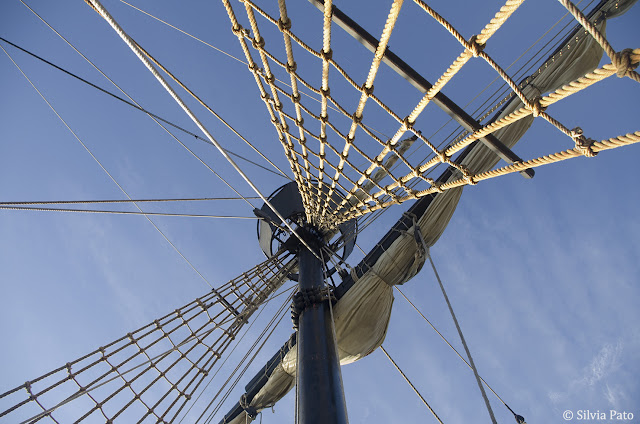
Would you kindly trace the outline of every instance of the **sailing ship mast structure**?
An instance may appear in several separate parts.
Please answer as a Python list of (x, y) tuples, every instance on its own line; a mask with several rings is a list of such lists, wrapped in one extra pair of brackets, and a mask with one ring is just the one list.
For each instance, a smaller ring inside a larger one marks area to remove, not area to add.
[[(248, 279), (242, 280), (244, 282), (241, 284), (240, 282), (241, 280), (237, 280), (231, 279), (231, 281), (236, 281), (237, 286), (238, 285), (247, 284), (245, 290), (249, 290), (244, 294), (239, 292), (235, 294), (233, 296), (235, 304), (231, 305), (225, 304), (224, 299), (228, 299), (224, 296), (221, 296), (221, 293), (216, 293), (216, 291), (220, 289), (218, 285), (215, 286), (215, 290), (210, 293), (208, 298), (206, 298), (210, 300), (201, 302), (202, 306), (196, 303), (197, 306), (195, 310), (199, 308), (204, 312), (208, 311), (210, 307), (208, 302), (212, 302), (211, 305), (216, 305), (215, 308), (221, 308), (221, 311), (226, 311), (225, 314), (229, 314), (228, 316), (231, 323), (231, 326), (227, 328), (227, 332), (234, 333), (238, 328), (234, 327), (234, 325), (239, 324), (248, 319), (254, 316), (255, 309), (262, 301), (262, 296), (267, 297), (270, 295), (267, 293), (272, 293), (277, 290), (280, 284), (282, 284), (282, 276), (289, 273), (289, 271), (285, 271), (283, 275), (283, 271), (290, 268), (286, 268), (294, 265), (287, 265), (287, 262), (282, 262), (275, 268), (270, 268), (272, 275), (276, 275), (279, 283), (269, 287), (263, 294), (257, 295), (255, 293), (250, 295), (249, 292), (257, 290), (259, 294), (261, 289), (260, 290), (257, 286), (253, 286), (255, 280)], [(343, 282), (338, 287), (335, 292), (336, 297), (342, 297), (350, 292), (352, 297), (354, 292), (352, 289), (355, 282), (364, 278), (367, 268), (373, 266), (380, 258), (385, 251), (389, 249), (395, 240), (399, 240), (396, 235), (404, 233), (402, 236), (404, 240), (412, 241), (414, 244), (417, 237), (417, 233), (416, 232), (418, 227), (416, 226), (419, 214), (415, 214), (415, 209), (411, 208), (408, 213), (403, 216), (397, 225), (402, 225), (402, 228), (398, 227), (389, 231), (391, 232), (376, 244), (379, 238), (379, 231), (373, 237), (369, 236), (371, 242), (371, 238), (373, 238), (373, 245), (374, 247), (369, 255), (362, 261), (360, 266), (354, 268), (353, 272), (351, 272), (351, 276), (342, 275)], [(444, 214), (444, 218), (441, 220), (436, 220), (436, 228), (433, 233), (429, 233), (429, 229), (434, 226), (426, 222), (421, 225), (419, 231), (420, 235), (424, 237), (431, 246), (439, 237), (450, 217), (453, 212), (451, 211)], [(399, 282), (403, 282), (411, 278), (420, 269), (425, 258), (424, 253), (426, 252), (422, 252), (423, 256), (417, 255), (414, 261), (409, 267), (408, 272), (403, 273), (403, 277), (399, 278)], [(429, 202), (425, 201), (426, 199), (437, 198), (444, 198), (444, 196), (439, 195), (437, 196), (426, 196), (416, 202), (416, 205), (425, 205), (426, 202), (425, 210), (428, 210), (428, 206)], [(280, 362), (279, 359), (283, 357), (287, 353), (280, 350), (274, 358), (278, 357), (278, 361), (270, 361), (266, 366), (273, 368), (277, 365), (279, 365), (275, 362)], [(454, 246), (461, 240), (466, 237), (464, 234), (460, 234), (460, 230), (454, 230), (449, 231), (453, 231), (454, 237), (461, 237), (452, 243)], [(180, 392), (178, 396), (181, 402), (183, 398), (191, 397), (191, 395), (187, 396), (187, 390), (181, 387), (176, 386)], [(384, 333), (382, 337), (384, 339), (388, 334), (387, 340), (391, 341), (394, 339), (393, 335), (393, 331), (390, 330), (387, 335), (386, 324), (384, 327)], [(399, 330), (398, 334), (401, 334), (406, 337), (409, 341), (409, 345), (411, 345), (410, 336), (408, 338), (405, 329), (396, 327), (396, 330)], [(401, 145), (407, 146), (411, 143), (415, 142), (415, 140), (411, 141), (404, 141), (409, 139), (400, 140)], [(244, 397), (245, 402), (244, 407), (251, 407), (250, 401), (252, 400), (248, 397)], [(503, 112), (512, 104), (503, 103), (501, 112)], [(262, 275), (261, 267), (257, 267), (255, 276)], [(340, 303), (334, 305), (338, 310), (333, 312), (340, 314), (342, 313), (339, 308)], [(376, 93), (381, 89), (384, 91), (383, 85), (376, 85)], [(531, 415), (526, 412), (531, 412), (531, 410), (525, 410), (522, 414), (528, 417)], [(127, 340), (135, 340), (134, 344), (137, 343), (137, 335), (133, 335), (133, 339), (129, 338)], [(540, 87), (540, 84), (535, 81), (534, 80), (532, 86)], [(472, 346), (482, 345), (484, 343), (476, 341)], [(602, 137), (607, 137), (611, 135), (610, 131), (602, 135)], [(349, 380), (348, 376), (345, 380), (347, 385), (347, 389), (349, 389)], [(496, 230), (500, 233), (502, 230), (502, 223)], [(374, 347), (377, 343), (378, 345), (378, 340), (381, 342), (382, 339), (377, 339), (373, 342)], [(465, 216), (474, 216), (474, 213), (467, 213), (466, 214), (464, 210)], [(148, 322), (148, 320), (142, 320), (137, 321), (141, 324)], [(357, 353), (353, 355), (355, 352), (349, 352), (355, 357), (361, 355)], [(269, 43), (272, 38), (269, 38), (265, 33), (265, 37)], [(337, 34), (337, 30), (334, 30), (334, 37), (339, 37)], [(360, 200), (364, 199), (360, 193), (360, 196), (355, 196)], [(347, 400), (351, 402), (354, 398), (350, 398), (347, 394)], [(44, 398), (44, 402), (48, 402), (53, 399)], [(504, 228), (507, 228), (509, 224), (508, 222), (504, 223)], [(356, 401), (358, 405), (363, 405), (362, 401)], [(293, 343), (288, 343), (288, 346), (294, 346), (295, 342)], [(466, 190), (471, 193), (475, 193), (475, 190)], [(413, 232), (407, 235), (411, 236), (406, 239), (407, 233), (411, 231)], [(495, 325), (501, 326), (494, 321), (490, 321)], [(388, 311), (390, 314), (390, 302), (387, 302), (389, 307)], [(339, 332), (344, 330), (341, 328), (337, 328), (338, 333)], [(229, 288), (228, 290), (231, 290), (235, 293), (236, 289)], [(632, 338), (629, 345), (633, 346), (633, 340)], [(521, 400), (518, 401), (519, 404), (526, 403)], [(265, 402), (268, 404), (272, 402), (267, 399)], [(157, 327), (159, 329), (163, 328), (163, 324)], [(549, 177), (542, 175), (543, 180)], [(527, 184), (523, 181), (519, 181), (520, 184)], [(470, 197), (476, 196), (473, 194), (466, 195)], [(497, 137), (502, 141), (504, 141), (503, 137)], [(391, 292), (394, 290), (390, 288), (386, 290)], [(539, 179), (542, 176), (538, 175), (535, 179)], [(298, 7), (298, 5), (295, 6), (290, 5), (291, 8)], [(268, 260), (265, 266), (270, 266)], [(282, 33), (279, 33), (278, 36), (282, 38)], [(174, 381), (173, 377), (170, 377), (169, 380)], [(99, 406), (96, 410), (97, 411), (102, 409)], [(294, 22), (294, 29), (299, 28), (295, 26), (295, 20)], [(353, 203), (344, 203), (348, 206)], [(232, 284), (231, 286), (224, 286), (227, 287), (236, 287)], [(339, 301), (345, 304), (344, 299)], [(531, 83), (531, 80), (527, 81), (524, 83)], [(391, 295), (391, 303), (393, 300), (393, 295)], [(200, 345), (199, 343), (195, 343), (196, 347)], [(357, 260), (359, 256), (354, 254)], [(633, 298), (632, 292), (629, 298)], [(466, 329), (464, 323), (468, 321), (463, 321), (463, 325)], [(520, 154), (520, 147), (518, 147), (518, 151)], [(349, 370), (350, 366), (344, 369)], [(401, 51), (404, 46), (400, 46)], [(548, 172), (545, 168), (543, 172)], [(260, 47), (259, 42), (256, 46)], [(77, 293), (74, 293), (74, 296), (77, 296)], [(507, 346), (501, 346), (503, 349)], [(344, 352), (343, 352), (340, 354), (344, 356)], [(159, 61), (163, 61), (161, 57)], [(300, 69), (304, 67), (300, 65)], [(579, 71), (583, 73), (587, 71), (585, 71)], [(529, 156), (523, 155), (525, 157), (531, 157)], [(573, 165), (569, 165), (567, 166), (573, 167)], [(378, 185), (381, 181), (377, 181)], [(96, 393), (100, 393), (99, 389)], [(146, 45), (146, 44), (141, 42), (141, 44)], [(406, 148), (411, 149), (411, 146)], [(308, 191), (307, 195), (311, 194)], [(304, 317), (304, 312), (301, 316)], [(373, 358), (377, 355), (372, 355)], [(364, 381), (367, 381), (367, 376)], [(429, 381), (429, 378), (424, 379)], [(432, 395), (433, 396), (439, 397), (437, 395)], [(601, 159), (598, 157), (597, 161)], [(444, 177), (446, 178), (451, 177), (450, 176)], [(257, 277), (260, 279), (264, 277)], [(195, 335), (200, 334), (196, 332)], [(116, 336), (121, 334), (119, 332)], [(495, 355), (502, 357), (502, 355)], [(254, 383), (255, 379), (251, 382)], [(402, 32), (402, 29), (398, 30)], [(337, 50), (335, 54), (338, 54)], [(305, 61), (302, 58), (301, 61)], [(597, 66), (597, 62), (596, 64), (593, 66)], [(524, 190), (530, 190), (529, 188)], [(427, 227), (423, 227), (424, 224)], [(156, 288), (157, 291), (160, 288)], [(397, 310), (397, 304), (395, 308)], [(76, 358), (79, 355), (75, 355)], [(209, 358), (206, 355), (205, 358)], [(53, 366), (48, 368), (54, 368)], [(525, 406), (526, 408), (531, 406)], [(110, 413), (109, 411), (104, 413)], [(463, 158), (457, 158), (460, 159), (465, 159)], [(113, 163), (118, 163), (117, 161)], [(485, 183), (485, 188), (487, 185)], [(412, 286), (407, 286), (408, 288)], [(162, 290), (167, 290), (163, 288)], [(259, 375), (262, 371), (258, 373)], [(23, 388), (21, 394), (24, 390)], [(572, 46), (571, 48), (576, 47)], [(299, 265), (302, 267), (302, 264)], [(226, 279), (225, 281), (230, 280)], [(477, 312), (477, 309), (474, 311)], [(124, 342), (127, 342), (125, 339)], [(424, 351), (421, 352), (424, 354)], [(104, 355), (104, 352), (101, 354)], [(65, 411), (59, 412), (62, 413)], [(52, 415), (55, 416), (55, 413)], [(616, 7), (618, 6), (616, 3)], [(554, 53), (558, 53), (557, 51)], [(493, 166), (489, 166), (490, 168)], [(445, 180), (439, 181), (441, 182)], [(500, 198), (498, 195), (498, 199)], [(494, 197), (494, 201), (496, 200)], [(210, 334), (214, 334), (213, 332)], [(390, 352), (393, 354), (394, 352)], [(368, 361), (371, 359), (367, 359)], [(395, 45), (394, 48), (395, 51)], [(565, 54), (567, 53), (563, 52)], [(503, 393), (505, 392), (501, 391)], [(474, 395), (476, 397), (478, 396)]]

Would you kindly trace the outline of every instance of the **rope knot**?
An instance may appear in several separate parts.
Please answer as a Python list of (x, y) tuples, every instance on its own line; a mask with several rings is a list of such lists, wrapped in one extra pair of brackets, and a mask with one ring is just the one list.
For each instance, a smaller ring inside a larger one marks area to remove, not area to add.
[(530, 108), (534, 117), (537, 117), (544, 112), (546, 108), (541, 105), (540, 100), (541, 102), (541, 98), (542, 97), (538, 96), (531, 101)]
[(441, 163), (447, 163), (448, 159), (448, 157), (444, 151), (439, 151), (438, 150), (437, 155)]
[(291, 21), (289, 18), (285, 18), (287, 19), (283, 21), (281, 17), (277, 22), (277, 25), (280, 31), (283, 32), (286, 30), (289, 30), (291, 27)]
[(613, 64), (617, 69), (616, 75), (621, 78), (630, 74), (638, 65), (636, 62), (635, 66), (632, 62), (631, 57), (632, 49), (628, 48), (621, 51), (615, 54), (612, 59)]
[(263, 37), (257, 37), (259, 38), (255, 38), (252, 40), (252, 44), (255, 49), (262, 49), (265, 45), (265, 41)]
[(256, 418), (257, 416), (257, 411), (255, 407), (250, 406), (249, 402), (248, 402), (246, 394), (243, 394), (240, 399), (239, 404), (240, 406), (252, 420)]
[(403, 122), (403, 126), (404, 126), (406, 131), (408, 131), (412, 130), (414, 123), (415, 122), (411, 122), (408, 116), (404, 118)]
[(372, 95), (374, 90), (374, 86), (372, 85), (369, 87), (363, 86), (361, 91), (368, 96), (370, 96)]
[(237, 36), (242, 36), (242, 26), (238, 25), (234, 25), (233, 27), (232, 25), (232, 33), (236, 35)]
[(442, 189), (441, 184), (433, 180), (430, 183), (433, 188), (439, 193), (442, 193), (446, 190)]
[(326, 87), (328, 88), (325, 90), (322, 88), (320, 88), (320, 91), (323, 97), (325, 97), (329, 98), (330, 96), (330, 87)]
[(474, 179), (474, 177), (467, 168), (462, 168), (463, 178), (466, 183), (470, 185), (476, 185), (477, 183)]
[(286, 66), (287, 72), (290, 73), (295, 73), (297, 69), (297, 64), (295, 61), (291, 64), (287, 63)]
[(332, 49), (327, 50), (329, 51), (325, 51), (323, 50), (320, 52), (322, 59), (328, 62), (332, 60)]
[(574, 140), (576, 149), (582, 154), (587, 157), (595, 157), (597, 154), (597, 152), (593, 151), (592, 146), (595, 141), (596, 140), (584, 138), (583, 131), (580, 127), (575, 127), (571, 132), (571, 136)]
[(478, 57), (483, 50), (484, 50), (485, 44), (481, 44), (477, 42), (477, 35), (473, 35), (470, 39), (467, 47), (472, 53), (474, 57)]

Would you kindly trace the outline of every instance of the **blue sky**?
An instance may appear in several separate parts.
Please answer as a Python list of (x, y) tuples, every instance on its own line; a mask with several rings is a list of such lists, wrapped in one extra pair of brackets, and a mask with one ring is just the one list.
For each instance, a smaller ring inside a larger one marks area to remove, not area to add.
[[(640, 356), (638, 265), (640, 229), (636, 188), (638, 145), (602, 153), (594, 159), (581, 158), (539, 169), (531, 182), (515, 174), (467, 188), (451, 223), (432, 252), (481, 374), (511, 407), (532, 423), (561, 422), (563, 410), (628, 411), (640, 418)], [(144, 217), (12, 211), (0, 211), (0, 334), (1, 392), (67, 362), (204, 294), (209, 287), (175, 252)], [(69, 125), (133, 199), (236, 195), (140, 111), (136, 111), (2, 44)], [(0, 200), (123, 199), (123, 195), (2, 52), (0, 71), (1, 94)], [(283, 169), (288, 167), (254, 82), (246, 66), (160, 24), (115, 0), (103, 2), (127, 31)], [(446, 423), (488, 419), (471, 371), (451, 352), (401, 297), (397, 296), (385, 346)], [(28, 3), (143, 106), (195, 132), (189, 120), (113, 32), (85, 3), (33, 1)], [(215, 287), (264, 259), (255, 239), (255, 221), (157, 217), (152, 220)], [(428, 412), (379, 351), (342, 369), (351, 423), (434, 422)], [(638, 130), (637, 84), (613, 77), (549, 110), (569, 127), (580, 125), (591, 138), (602, 139)], [(0, 5), (0, 35), (108, 89), (114, 88), (17, 0)], [(441, 31), (432, 33), (431, 21), (413, 16), (408, 5), (389, 45), (433, 82), (461, 50)], [(137, 5), (240, 58), (241, 52), (221, 5), (135, 1)], [(502, 63), (509, 64), (563, 13), (559, 3), (526, 3), (486, 47)], [(459, 341), (432, 273), (426, 268), (402, 289), (458, 348)], [(536, 123), (515, 150), (524, 158), (569, 148), (569, 141), (543, 123)], [(469, 36), (480, 29), (501, 4), (495, 2), (466, 14), (451, 2), (429, 3)], [(383, 67), (375, 90), (396, 108), (410, 110), (420, 96), (412, 87)], [(640, 9), (636, 8), (610, 23), (607, 34), (616, 50), (638, 46)], [(254, 195), (211, 146), (176, 132), (183, 141), (246, 196)], [(336, 54), (356, 76), (366, 75), (371, 55), (335, 28)], [(473, 63), (444, 92), (462, 104), (471, 98), (470, 90), (494, 78), (483, 65)], [(162, 211), (251, 216), (251, 209), (242, 201), (163, 206)], [(290, 6), (296, 32), (315, 37), (315, 47), (320, 48), (321, 14), (306, 3)], [(388, 8), (387, 2), (374, 1), (367, 8), (338, 4), (374, 34), (380, 34)], [(222, 145), (260, 162), (260, 158), (204, 110), (193, 107)], [(399, 205), (359, 236), (359, 244), (366, 251), (407, 207)], [(292, 332), (286, 318), (242, 382), (243, 386)], [(289, 394), (274, 410), (264, 412), (263, 422), (293, 421), (293, 394)], [(266, 194), (287, 180), (241, 162)], [(491, 396), (499, 422), (511, 422), (512, 416)], [(419, 123), (438, 122), (440, 111), (433, 111)], [(222, 410), (226, 411), (242, 393), (236, 390)], [(282, 39), (267, 32), (264, 37), (279, 47)], [(381, 118), (379, 131), (393, 131)], [(303, 71), (318, 78), (319, 67)], [(356, 252), (350, 261), (353, 265), (362, 257)]]

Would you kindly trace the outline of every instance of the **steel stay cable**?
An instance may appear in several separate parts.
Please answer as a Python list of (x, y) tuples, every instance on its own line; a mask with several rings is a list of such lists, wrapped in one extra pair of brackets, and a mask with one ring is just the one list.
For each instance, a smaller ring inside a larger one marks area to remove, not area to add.
[[(39, 19), (86, 61), (122, 93), (140, 108), (139, 104), (96, 65), (61, 34), (28, 5), (26, 4), (24, 0), (19, 0), (26, 7)], [(160, 121), (148, 113), (147, 115), (178, 143), (203, 165), (206, 167), (224, 183), (239, 196), (244, 198), (241, 193), (237, 190), (218, 173), (205, 162), (187, 146), (164, 126), (160, 122)], [(249, 201), (245, 199), (246, 203), (253, 209), (254, 207)], [(167, 239), (168, 242), (177, 250), (175, 246)], [(167, 238), (163, 233), (163, 237)]]
[(256, 196), (245, 196), (244, 199), (239, 197), (189, 198), (177, 198), (171, 199), (167, 198), (161, 199), (135, 199), (129, 200), (121, 199), (99, 200), (63, 200), (41, 201), (0, 201), (0, 205), (40, 205), (63, 204), (114, 204), (133, 203), (131, 202), (140, 203), (174, 202), (206, 201), (228, 200), (260, 199)]
[(384, 348), (381, 344), (380, 348), (385, 355), (398, 371), (413, 390), (420, 398), (440, 424), (444, 424), (442, 421), (433, 409), (405, 374)]
[[(291, 293), (277, 311), (265, 327), (242, 359), (238, 363), (235, 369), (233, 370), (214, 396), (204, 410), (196, 420), (195, 423), (197, 423), (201, 420), (218, 397), (236, 374), (246, 360), (272, 325), (273, 327), (271, 331), (249, 362), (247, 366), (236, 379), (232, 386), (214, 408), (210, 415), (205, 420), (205, 422), (209, 421), (218, 410), (229, 395), (231, 390), (236, 386), (238, 381), (244, 374), (247, 368), (252, 362), (271, 335), (277, 326), (286, 314), (286, 307), (290, 302), (293, 294)], [(283, 314), (274, 326), (273, 324), (280, 314)]]
[[(101, 70), (65, 38), (47, 22), (29, 6), (22, 0), (19, 1), (24, 5), (36, 16), (68, 44), (90, 64), (133, 102), (135, 103), (135, 107), (143, 111), (154, 118), (157, 118), (190, 134), (203, 141), (207, 142), (209, 141), (194, 134), (158, 117), (146, 111), (136, 102), (122, 89)], [(228, 127), (249, 145), (252, 145), (236, 131), (227, 124), (223, 119), (213, 112), (215, 116), (219, 119)], [(280, 172), (281, 176), (288, 178), (282, 171), (269, 160), (266, 157), (265, 159)], [(240, 156), (230, 152), (232, 154), (248, 161), (248, 160)], [(107, 94), (111, 94), (112, 96), (117, 97), (112, 94), (105, 91)], [(257, 151), (253, 146), (250, 147)], [(261, 167), (263, 166), (257, 164), (256, 165)], [(63, 69), (59, 68), (59, 69), (64, 71)], [(259, 151), (258, 153), (262, 155)], [(250, 161), (249, 162), (256, 164)]]
[(283, 306), (285, 306), (281, 313), (282, 314), (262, 343), (258, 348), (247, 364), (228, 391), (224, 398), (220, 402), (216, 410), (212, 411), (212, 412), (205, 423), (206, 424), (210, 423), (214, 416), (219, 410), (223, 402), (227, 399), (231, 392), (237, 385), (240, 380), (244, 375), (259, 353), (271, 336), (277, 327), (285, 316), (287, 311), (286, 306), (291, 299), (291, 297), (289, 297)]
[(235, 162), (207, 129), (178, 95), (175, 91), (159, 73), (146, 56), (120, 26), (98, 0), (84, 0), (92, 7), (103, 17), (112, 28), (129, 47), (171, 96), (198, 127), (215, 146), (227, 161), (260, 197), (269, 207), (274, 213), (292, 232), (300, 241), (306, 247), (318, 258), (318, 253), (308, 245), (308, 243), (298, 234), (294, 230), (286, 220), (282, 217), (280, 213), (262, 193), (247, 175)]
[[(187, 416), (191, 410), (199, 400), (213, 380), (218, 374), (222, 369), (233, 353), (238, 347), (249, 332), (253, 326), (258, 320), (259, 316), (265, 311), (265, 308), (261, 308), (257, 315), (255, 316), (253, 321), (245, 330), (243, 335), (236, 341), (235, 345), (227, 355), (216, 371), (211, 377), (206, 385), (202, 389), (200, 393), (185, 412), (185, 413), (178, 423), (181, 424)], [(295, 286), (288, 289), (282, 291), (269, 297), (263, 304), (266, 306), (272, 300), (286, 293), (295, 289)]]
[[(67, 129), (89, 154), (100, 167), (109, 177), (114, 184), (123, 192), (127, 198), (131, 199), (131, 198), (124, 188), (120, 185), (103, 165), (86, 145), (72, 129), (52, 105), (24, 72), (2, 45), (0, 47), (10, 59), (35, 90), (64, 125)], [(168, 238), (148, 216), (145, 216), (146, 218), (161, 235), (185, 261), (201, 278), (208, 286), (212, 288), (219, 298), (223, 299), (215, 290), (213, 286), (196, 268)], [(142, 209), (134, 203), (137, 209), (142, 213)]]
[[(247, 66), (249, 66), (247, 62), (213, 45), (174, 25), (142, 9), (123, 0), (118, 0), (122, 3), (132, 8), (169, 27), (223, 54)], [(303, 91), (300, 91), (301, 94), (319, 103), (322, 101)], [(275, 81), (276, 81), (290, 88), (293, 88), (290, 84), (275, 77)], [(389, 137), (377, 130), (366, 125), (368, 129), (377, 133), (389, 139)], [(330, 105), (327, 105), (328, 108), (340, 113), (340, 115), (346, 118), (350, 118), (341, 114), (340, 110)]]
[(0, 210), (28, 211), (45, 212), (83, 213), (100, 214), (128, 215), (157, 216), (178, 217), (201, 218), (228, 219), (239, 219), (260, 220), (264, 218), (252, 216), (236, 216), (214, 215), (188, 214), (154, 212), (143, 211), (141, 212), (129, 211), (101, 210), (77, 209), (49, 208), (36, 207), (7, 206), (0, 204)]
[[(469, 363), (448, 340), (416, 306), (398, 286), (393, 286), (405, 299), (414, 309), (431, 327), (440, 337), (456, 354), (472, 371), (473, 369)], [(484, 379), (481, 375), (480, 378), (481, 380), (498, 399), (505, 406), (515, 415), (517, 415), (502, 398)]]
[(418, 231), (419, 236), (424, 248), (442, 292), (455, 325), (464, 348), (469, 360), (470, 365), (472, 366), (473, 372), (481, 393), (489, 414), (493, 423), (493, 424), (497, 424), (497, 422), (482, 383), (478, 372), (463, 334), (458, 321), (444, 287), (441, 279), (438, 273), (430, 253), (430, 249)]
[[(158, 115), (151, 112), (137, 104), (127, 100), (63, 68), (40, 56), (35, 54), (16, 44), (9, 41), (0, 36), (0, 40), (47, 64), (84, 83), (138, 110), (143, 112), (152, 117), (178, 130), (208, 144), (212, 144), (210, 141)], [(291, 179), (276, 166), (279, 172), (276, 172), (226, 148), (225, 149), (229, 154), (270, 172), (285, 178)], [(241, 138), (243, 136), (236, 134)]]
[[(266, 343), (269, 339), (279, 324), (286, 315), (286, 309), (284, 309), (278, 321), (274, 326), (263, 342), (258, 348), (247, 364), (233, 383), (223, 398), (219, 403), (216, 408), (209, 416), (205, 422), (205, 424), (210, 423), (213, 418), (218, 411), (231, 393), (231, 392), (237, 385), (257, 356)], [(198, 420), (196, 423), (200, 421)]]
[(140, 50), (164, 72), (176, 82), (182, 88), (219, 120), (229, 129), (241, 139), (264, 159), (276, 169), (277, 169), (282, 176), (292, 181), (292, 179), (285, 174), (282, 170), (269, 159), (265, 155), (243, 136), (198, 96), (183, 83), (172, 73), (136, 42), (132, 39), (133, 41)]

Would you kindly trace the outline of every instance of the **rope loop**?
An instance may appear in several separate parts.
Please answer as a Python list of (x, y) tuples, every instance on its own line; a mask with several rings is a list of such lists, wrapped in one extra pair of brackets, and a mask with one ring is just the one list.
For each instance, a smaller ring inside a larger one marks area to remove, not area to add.
[(477, 35), (473, 35), (470, 39), (466, 48), (471, 51), (474, 57), (478, 57), (483, 50), (484, 50), (485, 44), (481, 44), (477, 42)]
[(332, 60), (332, 53), (333, 53), (332, 49), (330, 49), (327, 51), (322, 50), (320, 53), (321, 56), (324, 61), (325, 59), (328, 63), (329, 62)]
[(357, 114), (353, 114), (351, 118), (356, 125), (360, 125), (362, 121), (363, 117), (362, 115), (358, 116)]
[(298, 118), (300, 119), (296, 118), (295, 122), (297, 126), (302, 127), (304, 124), (304, 118), (302, 117)]
[(330, 87), (327, 87), (326, 90), (322, 88), (320, 88), (320, 91), (323, 97), (325, 97), (329, 98), (330, 96)]
[(633, 65), (631, 58), (632, 49), (628, 48), (615, 54), (612, 58), (612, 62), (616, 69), (617, 70), (616, 75), (620, 78), (625, 76), (629, 76), (631, 72), (639, 65), (637, 63)]
[(241, 37), (243, 36), (242, 32), (243, 28), (241, 25), (237, 24), (233, 26), (232, 27), (232, 33), (239, 37)]

